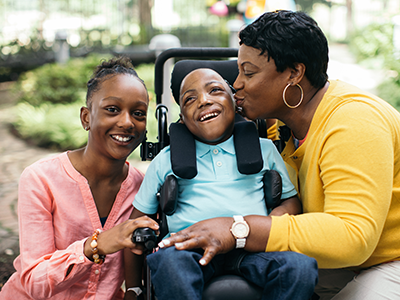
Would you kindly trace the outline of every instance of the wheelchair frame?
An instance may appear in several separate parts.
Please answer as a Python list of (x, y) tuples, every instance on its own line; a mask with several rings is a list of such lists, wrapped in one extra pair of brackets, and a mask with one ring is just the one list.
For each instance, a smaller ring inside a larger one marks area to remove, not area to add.
[[(182, 58), (186, 59), (207, 58), (213, 59), (220, 58), (228, 58), (237, 57), (238, 53), (238, 48), (171, 48), (161, 53), (157, 58), (155, 64), (155, 86), (156, 101), (157, 105), (155, 114), (158, 121), (158, 142), (148, 142), (146, 136), (141, 145), (141, 157), (142, 161), (152, 160), (162, 149), (170, 144), (167, 118), (168, 108), (162, 103), (163, 87), (164, 74), (163, 70), (165, 62), (171, 58)], [(237, 280), (239, 276), (229, 275), (224, 275), (236, 285), (240, 285), (250, 293), (256, 299), (260, 299), (254, 289), (255, 286), (249, 283), (245, 279)], [(155, 295), (153, 293), (150, 278), (150, 271), (147, 265), (145, 263), (146, 272), (145, 276), (146, 294), (146, 299), (149, 300), (155, 299)], [(267, 137), (267, 128), (265, 120), (257, 120), (256, 123), (260, 137)], [(226, 288), (230, 289), (233, 285), (228, 283)], [(213, 297), (209, 298), (210, 299), (214, 299)]]

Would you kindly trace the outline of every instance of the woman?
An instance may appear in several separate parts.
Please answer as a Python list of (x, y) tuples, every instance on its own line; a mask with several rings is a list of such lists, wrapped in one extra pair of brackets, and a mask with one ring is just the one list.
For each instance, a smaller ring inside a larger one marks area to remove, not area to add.
[[(340, 81), (328, 81), (327, 73), (328, 53), (327, 40), (313, 19), (301, 12), (278, 11), (266, 13), (239, 33), (240, 45), (238, 60), (239, 75), (234, 85), (236, 102), (247, 118), (275, 118), (286, 124), (291, 130), (291, 135), (282, 154), (302, 202), (304, 214), (293, 216), (287, 215), (276, 217), (246, 216), (246, 220), (250, 227), (245, 250), (250, 251), (295, 251), (316, 258), (320, 269), (319, 283), (316, 292), (323, 299), (400, 299), (400, 180), (400, 114), (383, 100)], [(205, 248), (203, 261), (207, 264), (214, 255), (232, 250), (236, 241), (229, 230), (233, 222), (232, 218), (217, 218), (198, 223), (163, 242), (165, 246), (175, 245), (176, 249)]]
[[(0, 299), (124, 299), (124, 293), (121, 288), (124, 278), (122, 249), (127, 248), (139, 254), (143, 251), (131, 241), (132, 232), (139, 227), (150, 227), (157, 230), (158, 226), (154, 221), (146, 217), (134, 220), (127, 220), (133, 208), (131, 204), (143, 179), (143, 174), (125, 160), (143, 139), (146, 127), (146, 117), (149, 99), (145, 85), (136, 73), (128, 59), (122, 58), (103, 62), (95, 71), (93, 78), (89, 80), (86, 101), (87, 106), (82, 108), (80, 114), (82, 125), (90, 133), (86, 147), (41, 160), (26, 168), (20, 178), (19, 187), (18, 212), (20, 225), (20, 256), (16, 258), (14, 264), (16, 271), (4, 286), (0, 295)], [(133, 298), (132, 292), (127, 292), (128, 297)]]

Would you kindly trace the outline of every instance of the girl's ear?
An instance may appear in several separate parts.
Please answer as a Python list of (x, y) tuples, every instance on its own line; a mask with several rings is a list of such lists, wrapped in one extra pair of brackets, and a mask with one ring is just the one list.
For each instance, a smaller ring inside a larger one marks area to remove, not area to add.
[(89, 130), (90, 126), (90, 113), (88, 108), (86, 107), (81, 107), (80, 111), (80, 115), (81, 123), (83, 127), (85, 130)]
[(305, 74), (306, 68), (304, 64), (302, 63), (294, 63), (294, 68), (291, 69), (291, 73), (290, 77), (293, 81), (292, 80), (293, 84), (298, 84), (303, 78)]

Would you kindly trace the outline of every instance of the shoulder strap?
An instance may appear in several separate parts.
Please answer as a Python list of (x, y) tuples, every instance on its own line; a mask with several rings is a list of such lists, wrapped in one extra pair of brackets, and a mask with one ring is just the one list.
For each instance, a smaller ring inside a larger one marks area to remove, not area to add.
[(260, 172), (263, 167), (263, 161), (259, 139), (258, 132), (256, 125), (252, 122), (246, 120), (242, 117), (238, 115), (235, 116), (234, 137), (234, 142), (236, 154), (237, 163), (239, 172), (246, 175), (250, 174), (254, 174)]
[(196, 152), (195, 141), (194, 137), (184, 124), (180, 123), (171, 123), (169, 130), (170, 138), (170, 151), (172, 170), (176, 175), (182, 178), (188, 179), (192, 179), (197, 175)]

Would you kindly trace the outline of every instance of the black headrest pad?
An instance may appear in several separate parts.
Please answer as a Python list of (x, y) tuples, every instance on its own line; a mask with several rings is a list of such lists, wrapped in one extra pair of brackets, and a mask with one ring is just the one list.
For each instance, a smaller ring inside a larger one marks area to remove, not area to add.
[(173, 96), (176, 102), (179, 106), (179, 96), (181, 83), (185, 76), (191, 72), (196, 69), (203, 68), (209, 68), (219, 73), (221, 77), (228, 81), (232, 86), (236, 79), (238, 74), (237, 60), (225, 60), (221, 61), (211, 60), (182, 60), (175, 63), (173, 71), (171, 77), (171, 88)]

